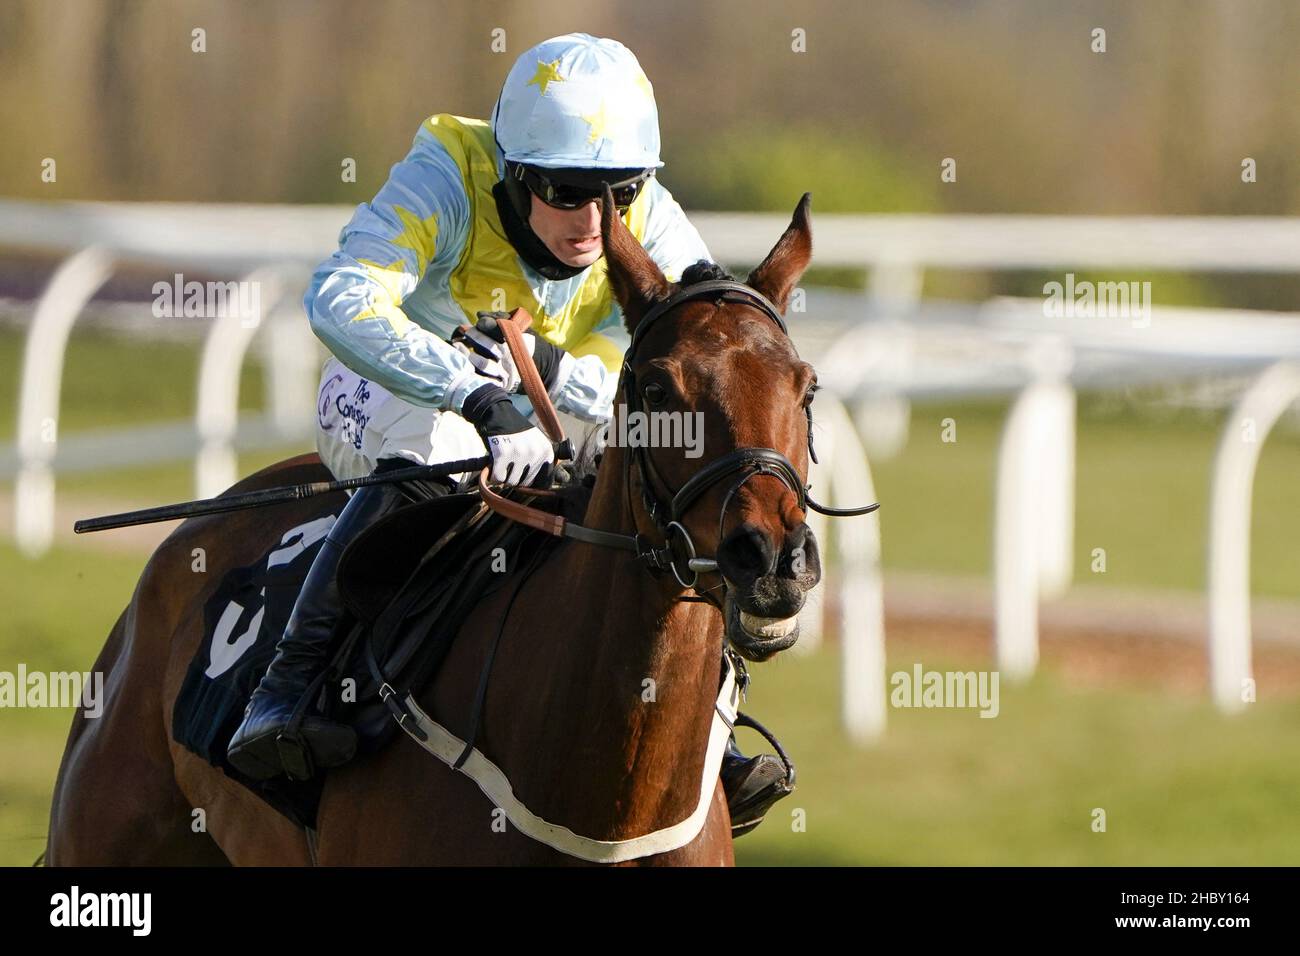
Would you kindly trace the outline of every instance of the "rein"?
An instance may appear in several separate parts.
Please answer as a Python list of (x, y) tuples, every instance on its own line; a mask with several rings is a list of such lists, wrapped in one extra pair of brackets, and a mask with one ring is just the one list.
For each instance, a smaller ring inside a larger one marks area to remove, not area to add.
[[(835, 517), (866, 515), (880, 508), (878, 503), (847, 509), (825, 507), (811, 497), (810, 488), (787, 457), (773, 447), (740, 447), (705, 465), (676, 491), (660, 474), (648, 452), (641, 446), (631, 447), (624, 484), (630, 490), (630, 473), (634, 460), (640, 475), (643, 506), (665, 543), (661, 548), (652, 547), (640, 534), (630, 535), (586, 527), (497, 494), (487, 485), (488, 468), (479, 474), (478, 489), (484, 504), (506, 518), (558, 537), (634, 553), (653, 572), (670, 571), (683, 588), (696, 588), (700, 573), (716, 572), (717, 560), (698, 556), (694, 542), (682, 521), (687, 511), (714, 486), (728, 479), (737, 478), (726, 494), (719, 518), (720, 541), (729, 502), (749, 480), (760, 475), (774, 476), (795, 494), (800, 508)], [(636, 325), (622, 365), (625, 414), (642, 409), (633, 364), (640, 342), (656, 321), (684, 302), (707, 298), (753, 306), (770, 319), (788, 336), (788, 328), (774, 304), (759, 292), (735, 280), (707, 280), (684, 287), (653, 306)], [(500, 324), (543, 432), (556, 443), (565, 441), (555, 410), (521, 338), (533, 318), (521, 307)], [(807, 408), (809, 455), (817, 462), (812, 439), (812, 410)], [(655, 486), (666, 489), (671, 498), (665, 503), (655, 496)], [(673, 546), (679, 539), (683, 553), (679, 554)], [(688, 578), (680, 566), (683, 554)]]

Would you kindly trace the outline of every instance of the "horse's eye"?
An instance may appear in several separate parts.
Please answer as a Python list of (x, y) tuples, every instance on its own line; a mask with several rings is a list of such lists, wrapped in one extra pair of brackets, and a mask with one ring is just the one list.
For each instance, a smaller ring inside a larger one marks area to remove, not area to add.
[(654, 383), (647, 384), (643, 391), (644, 396), (647, 402), (652, 405), (659, 405), (663, 404), (667, 397), (667, 392), (662, 386)]
[(810, 406), (814, 400), (815, 394), (819, 389), (819, 385), (815, 383), (809, 387), (804, 396), (803, 401), (803, 406), (806, 408)]

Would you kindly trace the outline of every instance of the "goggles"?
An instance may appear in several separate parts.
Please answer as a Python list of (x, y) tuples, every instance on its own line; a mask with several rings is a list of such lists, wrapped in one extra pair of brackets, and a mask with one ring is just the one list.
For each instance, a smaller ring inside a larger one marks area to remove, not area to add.
[(514, 167), (514, 176), (547, 205), (560, 209), (573, 210), (593, 201), (600, 201), (603, 196), (603, 183), (610, 178), (617, 178), (609, 183), (616, 207), (624, 213), (636, 199), (648, 179), (654, 175), (654, 170), (587, 170), (577, 171), (551, 170), (519, 164)]

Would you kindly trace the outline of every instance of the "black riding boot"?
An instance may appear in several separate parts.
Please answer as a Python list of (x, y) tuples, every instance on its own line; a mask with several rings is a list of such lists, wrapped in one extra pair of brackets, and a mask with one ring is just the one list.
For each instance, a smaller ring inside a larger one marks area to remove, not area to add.
[(292, 738), (281, 736), (309, 686), (327, 666), (335, 624), (342, 610), (336, 575), (340, 558), (347, 544), (382, 516), (409, 501), (396, 484), (378, 484), (357, 488), (328, 534), (307, 575), (271, 665), (250, 700), (242, 723), (228, 744), (228, 757), (232, 765), (248, 776), (262, 781), (286, 772), (292, 779), (308, 779), (316, 768), (336, 766), (350, 760), (356, 749), (356, 733), (351, 727), (310, 714), (301, 721), (300, 736)]
[(729, 739), (720, 774), (729, 806), (733, 838), (746, 834), (760, 824), (771, 806), (794, 790), (794, 772), (791, 764), (788, 774), (786, 764), (778, 757), (768, 753), (749, 758), (739, 750), (733, 733)]

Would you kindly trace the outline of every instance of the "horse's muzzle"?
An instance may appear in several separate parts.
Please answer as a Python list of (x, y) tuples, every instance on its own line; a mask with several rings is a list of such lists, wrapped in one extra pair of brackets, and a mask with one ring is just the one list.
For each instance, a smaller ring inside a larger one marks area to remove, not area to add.
[(745, 659), (755, 662), (761, 662), (790, 647), (797, 641), (799, 634), (797, 611), (785, 617), (772, 617), (753, 614), (742, 609), (732, 590), (728, 588), (724, 603), (725, 634), (727, 639)]
[(755, 525), (740, 525), (718, 548), (718, 563), (725, 580), (724, 618), (727, 638), (744, 658), (757, 662), (765, 660), (796, 643), (799, 633), (797, 615), (805, 603), (806, 593), (820, 581), (820, 564), (816, 540), (811, 530), (802, 524), (787, 534), (779, 555), (772, 545), (771, 538)]

